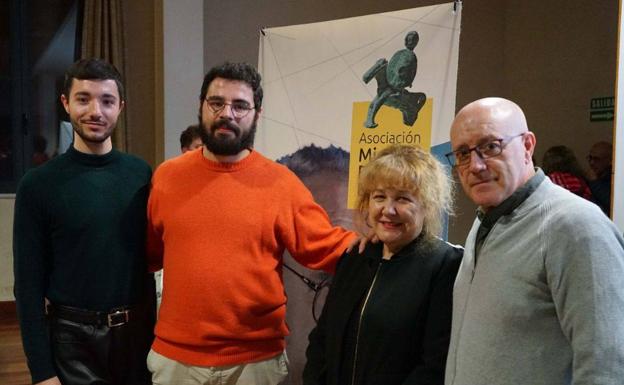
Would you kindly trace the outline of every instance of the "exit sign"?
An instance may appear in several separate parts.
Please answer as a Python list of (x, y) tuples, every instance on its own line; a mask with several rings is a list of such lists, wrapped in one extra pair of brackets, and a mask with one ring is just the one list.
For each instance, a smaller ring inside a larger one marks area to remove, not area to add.
[(613, 121), (614, 115), (615, 97), (602, 97), (600, 98), (592, 98), (590, 102), (590, 121)]

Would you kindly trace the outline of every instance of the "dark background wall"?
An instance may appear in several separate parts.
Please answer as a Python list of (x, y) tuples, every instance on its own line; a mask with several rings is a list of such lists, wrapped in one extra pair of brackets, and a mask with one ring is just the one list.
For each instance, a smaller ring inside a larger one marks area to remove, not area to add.
[[(604, 0), (592, 2), (581, 0), (464, 0), (463, 7), (456, 105), (457, 109), (475, 99), (488, 96), (502, 96), (516, 101), (525, 111), (530, 129), (536, 133), (538, 140), (535, 158), (539, 164), (546, 149), (553, 145), (563, 144), (572, 148), (583, 165), (590, 145), (599, 140), (612, 140), (614, 122), (589, 122), (590, 99), (594, 97), (614, 96), (615, 85), (618, 0)], [(359, 0), (267, 0), (260, 2), (245, 0), (231, 0), (226, 2), (204, 1), (204, 64), (206, 69), (225, 60), (242, 61), (258, 64), (259, 30), (263, 28), (316, 22), (444, 3), (448, 1), (390, 0), (385, 1)], [(452, 242), (462, 243), (473, 220), (475, 208), (460, 191), (457, 195), (458, 214), (451, 222), (449, 237)]]

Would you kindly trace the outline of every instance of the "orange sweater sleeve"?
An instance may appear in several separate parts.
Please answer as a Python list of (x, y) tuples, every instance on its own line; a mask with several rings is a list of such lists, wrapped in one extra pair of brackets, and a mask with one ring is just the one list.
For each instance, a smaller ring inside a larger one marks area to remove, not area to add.
[(285, 247), (297, 261), (308, 268), (327, 271), (333, 273), (338, 260), (352, 241), (356, 238), (356, 234), (343, 228), (333, 226), (327, 214), (321, 206), (315, 202), (311, 193), (297, 177), (289, 183), (288, 189), (295, 192), (291, 195), (291, 209), (283, 212), (278, 221), (282, 241)]

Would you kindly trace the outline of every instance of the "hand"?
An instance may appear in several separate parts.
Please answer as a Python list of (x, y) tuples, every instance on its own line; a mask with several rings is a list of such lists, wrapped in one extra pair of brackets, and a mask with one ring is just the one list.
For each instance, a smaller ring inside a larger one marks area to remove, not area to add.
[(358, 234), (358, 237), (350, 243), (346, 251), (346, 252), (350, 252), (354, 249), (357, 244), (358, 246), (358, 253), (361, 254), (364, 250), (368, 242), (376, 243), (380, 240), (372, 230), (368, 235)]
[(62, 385), (58, 377), (55, 376), (55, 377), (50, 378), (41, 382), (39, 382), (33, 385)]

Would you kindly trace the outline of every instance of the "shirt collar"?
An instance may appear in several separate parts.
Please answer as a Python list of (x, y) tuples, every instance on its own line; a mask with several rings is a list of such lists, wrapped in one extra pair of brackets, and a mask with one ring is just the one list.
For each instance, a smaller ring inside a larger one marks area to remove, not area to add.
[(505, 215), (509, 215), (533, 193), (545, 178), (545, 174), (540, 168), (536, 168), (536, 172), (534, 176), (529, 179), (524, 185), (519, 188), (500, 204), (486, 213), (480, 208), (477, 209), (477, 216), (485, 226), (490, 227), (501, 217)]

